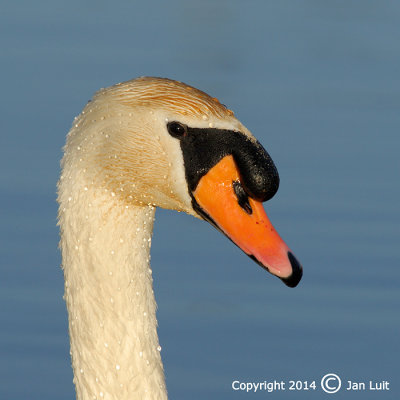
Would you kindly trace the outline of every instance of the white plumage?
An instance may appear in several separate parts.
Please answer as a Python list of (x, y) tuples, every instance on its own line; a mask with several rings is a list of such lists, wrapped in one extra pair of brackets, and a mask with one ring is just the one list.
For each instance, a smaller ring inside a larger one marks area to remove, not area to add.
[[(65, 278), (65, 299), (68, 311), (72, 361), (77, 398), (83, 400), (166, 399), (167, 395), (157, 333), (156, 305), (152, 287), (152, 277), (149, 260), (155, 207), (174, 209), (199, 217), (192, 206), (181, 148), (178, 140), (169, 134), (167, 128), (168, 121), (175, 121), (197, 128), (214, 128), (240, 132), (248, 142), (255, 143), (255, 139), (227, 108), (203, 92), (178, 82), (159, 78), (140, 78), (99, 91), (75, 120), (68, 136), (62, 163), (62, 174), (58, 184), (59, 220), (61, 239), (62, 262)], [(239, 206), (232, 187), (232, 178), (222, 185), (230, 186), (229, 196), (245, 218), (250, 218)], [(276, 275), (285, 278), (282, 271), (278, 268)], [(289, 263), (286, 255), (284, 246), (284, 263)], [(268, 232), (274, 232), (273, 228), (267, 228)]]

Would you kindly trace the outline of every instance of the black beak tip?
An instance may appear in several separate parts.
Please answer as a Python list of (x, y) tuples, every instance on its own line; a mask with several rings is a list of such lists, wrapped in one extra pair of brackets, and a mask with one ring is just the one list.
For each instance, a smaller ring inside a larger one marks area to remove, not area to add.
[(303, 274), (303, 270), (301, 264), (291, 252), (288, 252), (288, 257), (292, 267), (292, 274), (287, 278), (282, 278), (282, 281), (289, 287), (293, 288), (297, 286), (301, 279)]

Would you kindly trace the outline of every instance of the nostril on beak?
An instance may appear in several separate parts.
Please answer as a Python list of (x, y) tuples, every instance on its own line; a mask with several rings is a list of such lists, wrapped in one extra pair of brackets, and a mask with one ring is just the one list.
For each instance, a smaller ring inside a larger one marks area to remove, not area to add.
[(251, 215), (253, 211), (249, 202), (249, 200), (248, 196), (240, 182), (240, 181), (236, 180), (232, 182), (233, 187), (236, 197), (237, 197), (239, 206), (248, 214)]

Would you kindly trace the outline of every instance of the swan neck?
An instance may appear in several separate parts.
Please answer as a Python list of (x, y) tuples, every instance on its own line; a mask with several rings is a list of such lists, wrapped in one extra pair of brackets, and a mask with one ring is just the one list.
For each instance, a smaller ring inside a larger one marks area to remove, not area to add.
[(151, 239), (155, 209), (151, 206), (128, 206), (107, 193), (90, 197), (90, 193), (82, 191), (77, 198), (69, 197), (68, 204), (60, 204), (61, 246), (65, 279), (65, 298), (68, 311), (72, 363), (78, 400), (162, 399), (167, 398), (157, 333), (156, 306), (152, 284), (152, 274), (149, 263)]

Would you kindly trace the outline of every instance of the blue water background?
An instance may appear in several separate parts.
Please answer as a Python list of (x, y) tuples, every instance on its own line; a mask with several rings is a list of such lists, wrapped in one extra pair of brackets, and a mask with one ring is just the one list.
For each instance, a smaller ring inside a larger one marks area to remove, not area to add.
[(56, 221), (55, 187), (59, 172), (60, 151), (73, 118), (97, 89), (141, 75), (163, 76), (181, 80), (214, 95), (227, 104), (265, 146), (278, 166), (282, 182), (279, 192), (266, 206), (269, 217), (304, 265), (304, 279), (297, 289), (290, 289), (261, 269), (207, 223), (171, 211), (157, 210), (152, 255), (162, 352), (170, 399), (326, 399), (323, 391), (259, 393), (253, 394), (232, 391), (232, 381), (303, 380), (319, 382), (324, 373), (335, 372), (345, 381), (390, 380), (390, 392), (340, 392), (331, 399), (400, 399), (399, 339), (400, 331), (399, 183), (400, 119), (400, 2), (391, 1), (178, 1), (12, 1), (2, 1), (0, 17), (1, 74), (0, 241), (0, 400), (71, 399), (75, 397), (69, 355), (69, 344)]

